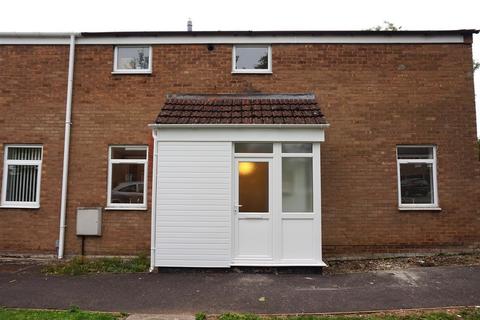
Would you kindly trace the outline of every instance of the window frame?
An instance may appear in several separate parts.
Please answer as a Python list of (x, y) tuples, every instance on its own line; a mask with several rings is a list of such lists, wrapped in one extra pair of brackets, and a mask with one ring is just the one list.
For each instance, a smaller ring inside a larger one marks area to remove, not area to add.
[[(37, 144), (5, 144), (4, 153), (4, 157), (3, 174), (2, 181), (1, 202), (0, 206), (3, 208), (15, 208), (36, 209), (40, 208), (41, 187), (41, 183), (43, 156), (43, 145)], [(15, 201), (7, 201), (6, 198), (7, 183), (8, 173), (8, 165), (35, 165), (38, 167), (37, 172), (37, 180), (36, 193), (37, 197), (35, 202)], [(41, 152), (41, 160), (8, 160), (8, 148), (40, 148)]]
[[(109, 145), (108, 152), (108, 165), (107, 188), (107, 203), (106, 210), (147, 210), (147, 201), (148, 179), (148, 165), (149, 149), (148, 145)], [(143, 199), (143, 204), (115, 203), (111, 203), (112, 179), (112, 170), (113, 164), (144, 164), (144, 178)], [(129, 147), (144, 148), (146, 152), (146, 159), (112, 159), (112, 149), (117, 147), (122, 148)]]
[[(396, 148), (397, 176), (397, 180), (398, 206), (399, 210), (441, 210), (439, 207), (438, 193), (437, 172), (437, 149), (436, 145), (397, 145)], [(433, 197), (433, 203), (423, 204), (412, 204), (408, 203), (406, 204), (402, 203), (401, 188), (401, 170), (400, 168), (401, 164), (409, 164), (413, 163), (432, 164), (432, 190), (434, 194)], [(432, 152), (433, 156), (432, 159), (399, 159), (398, 150), (403, 147), (416, 148), (432, 148)]]
[[(151, 45), (116, 45), (114, 46), (114, 50), (113, 69), (112, 74), (151, 74), (152, 72), (153, 56), (153, 49)], [(149, 50), (149, 68), (147, 69), (121, 69), (117, 68), (118, 56), (118, 49), (121, 48), (148, 48)]]
[[(272, 74), (272, 48), (271, 44), (240, 44), (236, 45), (233, 45), (232, 52), (232, 73), (235, 74)], [(236, 66), (236, 53), (237, 47), (252, 48), (260, 48), (267, 47), (268, 53), (268, 68), (266, 69), (237, 69)]]

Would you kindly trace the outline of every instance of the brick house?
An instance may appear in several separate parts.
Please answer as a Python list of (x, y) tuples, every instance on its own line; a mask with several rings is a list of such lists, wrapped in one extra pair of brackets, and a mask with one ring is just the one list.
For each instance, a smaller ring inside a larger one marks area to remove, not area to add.
[[(153, 266), (228, 267), (234, 265), (294, 265), (323, 266), (323, 257), (464, 251), (480, 248), (480, 165), (476, 143), (476, 132), (472, 61), (472, 30), (379, 32), (375, 31), (142, 32), (62, 34), (0, 34), (0, 175), (1, 179), (0, 254), (24, 254), (77, 255), (84, 249), (87, 255), (132, 255), (150, 251)], [(77, 236), (99, 232), (98, 236)]]

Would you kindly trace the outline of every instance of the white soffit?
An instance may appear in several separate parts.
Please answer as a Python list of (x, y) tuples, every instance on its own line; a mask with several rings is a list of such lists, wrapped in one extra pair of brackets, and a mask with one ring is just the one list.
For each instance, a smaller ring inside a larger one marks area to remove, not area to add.
[[(440, 43), (464, 43), (464, 36), (461, 34), (448, 34), (416, 35), (328, 35), (306, 36), (138, 36), (108, 37), (78, 37), (75, 42), (80, 45), (101, 45), (134, 44), (243, 44), (247, 43), (252, 44), (258, 43), (265, 44), (293, 44), (297, 43), (306, 44), (372, 44), (383, 44)], [(20, 45), (24, 44), (69, 45), (69, 37), (51, 36), (6, 36), (0, 34), (0, 45)]]

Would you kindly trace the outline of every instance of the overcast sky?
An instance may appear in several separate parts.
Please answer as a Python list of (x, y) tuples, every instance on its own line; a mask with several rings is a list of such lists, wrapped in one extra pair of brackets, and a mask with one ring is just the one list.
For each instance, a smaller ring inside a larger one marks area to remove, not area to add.
[[(381, 24), (385, 20), (392, 22), (406, 30), (430, 29), (480, 29), (480, 0), (405, 0), (399, 1), (377, 0), (331, 0), (327, 1), (299, 0), (263, 0), (216, 1), (212, 0), (156, 0), (117, 0), (113, 1), (101, 0), (3, 0), (0, 6), (0, 32), (14, 31), (18, 32), (103, 31), (141, 31), (186, 30), (186, 23), (189, 17), (193, 19), (193, 28), (198, 31), (203, 30), (362, 30)], [(474, 59), (480, 62), (480, 35), (474, 37)], [(480, 69), (475, 75), (477, 102), (480, 95)], [(480, 107), (477, 107), (477, 123), (480, 123)]]

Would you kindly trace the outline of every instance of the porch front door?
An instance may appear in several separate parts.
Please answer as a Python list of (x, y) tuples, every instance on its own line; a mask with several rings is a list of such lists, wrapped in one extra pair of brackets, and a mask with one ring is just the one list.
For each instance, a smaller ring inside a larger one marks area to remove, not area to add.
[(234, 258), (237, 262), (268, 263), (272, 262), (273, 252), (273, 201), (272, 197), (273, 191), (273, 180), (272, 159), (264, 158), (242, 158), (240, 159), (235, 159), (235, 192), (234, 215)]

